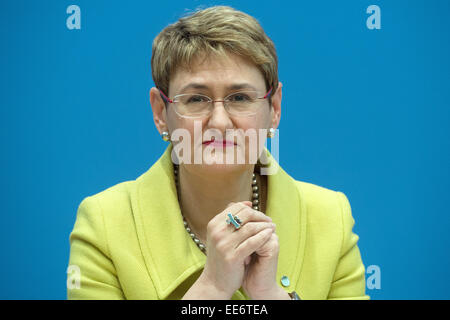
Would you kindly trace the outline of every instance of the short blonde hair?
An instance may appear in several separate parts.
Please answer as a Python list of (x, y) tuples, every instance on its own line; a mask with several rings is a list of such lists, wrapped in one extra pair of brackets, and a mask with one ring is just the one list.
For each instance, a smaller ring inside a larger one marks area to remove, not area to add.
[(242, 12), (227, 6), (213, 6), (193, 13), (164, 28), (153, 42), (151, 63), (153, 80), (156, 86), (165, 93), (168, 94), (170, 78), (178, 67), (189, 67), (195, 58), (203, 54), (213, 54), (224, 55), (232, 53), (248, 59), (260, 69), (266, 81), (267, 91), (271, 86), (274, 93), (278, 86), (278, 61), (275, 46), (256, 19)]

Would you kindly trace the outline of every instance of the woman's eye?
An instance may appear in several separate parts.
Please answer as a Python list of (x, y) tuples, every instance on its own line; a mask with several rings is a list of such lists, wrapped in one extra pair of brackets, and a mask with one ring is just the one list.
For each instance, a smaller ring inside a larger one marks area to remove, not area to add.
[(245, 94), (236, 94), (229, 97), (230, 101), (235, 102), (246, 102), (251, 100), (249, 96)]
[(190, 96), (187, 101), (189, 103), (198, 103), (207, 101), (207, 99), (205, 97), (201, 96)]

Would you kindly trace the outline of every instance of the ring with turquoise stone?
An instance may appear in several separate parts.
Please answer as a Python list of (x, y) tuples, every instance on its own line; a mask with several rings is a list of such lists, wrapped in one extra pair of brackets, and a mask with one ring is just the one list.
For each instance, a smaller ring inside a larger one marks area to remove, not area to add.
[(230, 213), (227, 214), (228, 218), (226, 219), (226, 223), (229, 224), (234, 224), (232, 225), (236, 228), (234, 229), (239, 229), (241, 225), (242, 222), (241, 221), (237, 216), (234, 216)]

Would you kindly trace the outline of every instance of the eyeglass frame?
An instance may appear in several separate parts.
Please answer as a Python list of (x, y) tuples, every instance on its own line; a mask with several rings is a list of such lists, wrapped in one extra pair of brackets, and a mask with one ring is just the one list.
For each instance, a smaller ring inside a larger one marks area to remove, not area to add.
[[(210, 102), (213, 106), (215, 102), (221, 102), (223, 103), (225, 108), (225, 103), (227, 102), (225, 99), (234, 94), (235, 94), (240, 92), (236, 92), (230, 94), (223, 98), (223, 100), (214, 100), (210, 97), (206, 95), (202, 94), (197, 95), (201, 95), (210, 99), (209, 104)], [(157, 88), (161, 95), (161, 96), (166, 102), (174, 104), (176, 102), (165, 95), (161, 89)], [(271, 86), (266, 94), (262, 97), (259, 97), (255, 99), (266, 99), (270, 97), (273, 88)], [(187, 116), (179, 114), (180, 116), (188, 118), (193, 118), (200, 117), (202, 116)], [(183, 95), (185, 94), (180, 94), (175, 96), (174, 95), (174, 99), (178, 96)], [(244, 92), (246, 91), (241, 91)]]

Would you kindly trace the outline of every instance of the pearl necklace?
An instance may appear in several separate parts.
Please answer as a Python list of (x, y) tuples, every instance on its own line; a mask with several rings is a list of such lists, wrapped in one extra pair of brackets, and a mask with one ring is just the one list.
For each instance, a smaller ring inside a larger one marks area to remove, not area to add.
[[(256, 210), (259, 210), (260, 201), (259, 200), (259, 190), (255, 173), (253, 173), (252, 176), (252, 208)], [(202, 252), (206, 254), (206, 246), (200, 241), (192, 230), (183, 216), (183, 220), (184, 226), (186, 230), (190, 236)], [(179, 167), (178, 165), (174, 165), (174, 172), (175, 182), (177, 189), (178, 191), (179, 189), (179, 182), (178, 175)]]

